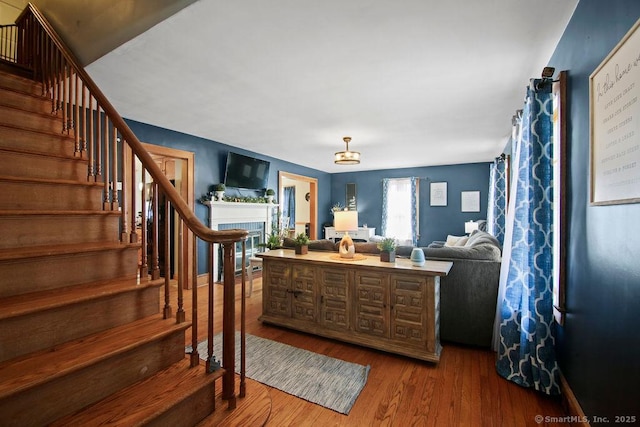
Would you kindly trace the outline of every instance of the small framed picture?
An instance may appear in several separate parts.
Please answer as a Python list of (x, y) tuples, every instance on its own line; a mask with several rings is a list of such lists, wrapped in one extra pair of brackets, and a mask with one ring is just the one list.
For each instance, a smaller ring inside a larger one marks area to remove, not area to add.
[(430, 206), (447, 206), (447, 182), (431, 182), (430, 185)]
[(480, 191), (462, 191), (461, 194), (461, 212), (480, 212)]

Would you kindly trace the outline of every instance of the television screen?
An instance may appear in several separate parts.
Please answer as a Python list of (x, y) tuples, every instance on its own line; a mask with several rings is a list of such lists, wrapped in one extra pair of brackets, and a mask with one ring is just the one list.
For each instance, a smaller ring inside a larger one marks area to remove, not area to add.
[(260, 189), (266, 189), (268, 185), (269, 172), (270, 162), (232, 152), (228, 152), (224, 182), (227, 187), (249, 189), (257, 190)]

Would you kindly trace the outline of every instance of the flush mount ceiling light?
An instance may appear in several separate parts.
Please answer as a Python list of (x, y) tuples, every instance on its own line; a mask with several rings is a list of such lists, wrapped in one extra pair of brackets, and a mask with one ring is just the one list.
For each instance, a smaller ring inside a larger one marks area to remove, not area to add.
[(346, 151), (340, 151), (335, 153), (335, 158), (334, 163), (339, 164), (347, 165), (360, 164), (360, 152), (354, 151), (349, 151), (349, 142), (351, 141), (351, 137), (344, 137), (343, 139), (346, 145)]

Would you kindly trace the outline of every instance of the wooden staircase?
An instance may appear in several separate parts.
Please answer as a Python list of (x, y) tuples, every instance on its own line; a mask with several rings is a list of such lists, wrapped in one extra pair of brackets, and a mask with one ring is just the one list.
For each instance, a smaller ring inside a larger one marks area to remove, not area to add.
[(184, 349), (185, 333), (192, 323), (163, 318), (161, 304), (162, 280), (139, 280), (138, 252), (141, 244), (121, 240), (120, 211), (103, 209), (103, 183), (87, 180), (88, 160), (74, 151), (74, 138), (61, 134), (60, 118), (52, 115), (51, 100), (43, 97), (41, 84), (0, 69), (0, 244), (0, 422), (3, 426), (80, 425), (152, 425), (193, 426), (214, 411), (215, 380), (224, 374), (224, 369), (207, 374), (203, 365), (192, 367)]

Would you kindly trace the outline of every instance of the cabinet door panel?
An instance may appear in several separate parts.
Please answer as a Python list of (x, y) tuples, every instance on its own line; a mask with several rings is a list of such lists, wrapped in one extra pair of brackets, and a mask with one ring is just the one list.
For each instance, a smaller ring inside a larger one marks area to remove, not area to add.
[(426, 278), (418, 276), (399, 275), (393, 274), (391, 277), (391, 324), (391, 338), (393, 339), (415, 347), (425, 348), (427, 339), (427, 309), (425, 305)]
[(316, 269), (314, 266), (304, 265), (293, 265), (292, 270), (292, 292), (293, 298), (291, 298), (292, 310), (292, 317), (298, 319), (311, 321), (315, 322), (317, 318), (317, 304), (315, 296)]
[(349, 291), (352, 275), (348, 269), (321, 268), (319, 274), (319, 278), (321, 298), (321, 324), (325, 327), (337, 330), (348, 330), (350, 327), (349, 314)]
[(263, 311), (269, 314), (290, 317), (291, 313), (290, 270), (289, 264), (281, 262), (267, 262), (263, 271), (263, 291), (268, 297), (263, 299)]
[(389, 276), (386, 274), (377, 274), (369, 272), (356, 271), (355, 276), (355, 286), (356, 292), (355, 311), (356, 315), (355, 328), (358, 332), (375, 336), (389, 338), (389, 311), (387, 297), (388, 299)]

